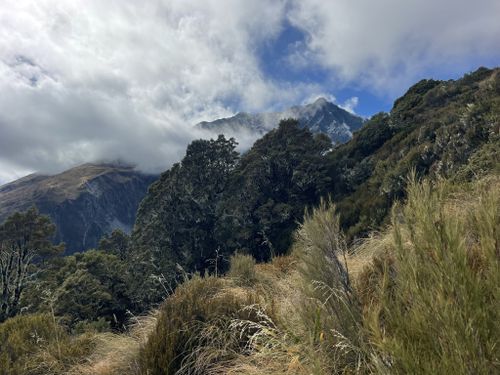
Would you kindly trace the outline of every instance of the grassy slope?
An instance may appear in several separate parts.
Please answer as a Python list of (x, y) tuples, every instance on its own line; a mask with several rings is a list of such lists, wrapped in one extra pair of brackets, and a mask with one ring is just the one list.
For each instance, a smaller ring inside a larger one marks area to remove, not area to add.
[[(325, 202), (308, 216), (297, 232), (292, 256), (275, 258), (271, 263), (256, 265), (236, 256), (230, 275), (223, 278), (197, 277), (185, 283), (151, 316), (137, 319), (127, 334), (92, 333), (70, 337), (54, 324), (53, 333), (37, 329), (39, 317), (20, 317), (0, 325), (0, 337), (11, 328), (6, 324), (27, 326), (27, 338), (40, 331), (45, 335), (41, 341), (24, 339), (13, 342), (20, 350), (0, 351), (0, 361), (16, 365), (20, 374), (125, 374), (213, 373), (246, 374), (413, 373), (494, 373), (500, 371), (497, 308), (500, 296), (500, 189), (498, 147), (498, 97), (489, 94), (500, 93), (500, 73), (496, 70), (477, 72), (454, 84), (424, 81), (413, 87), (390, 115), (373, 119), (370, 127), (359, 133), (355, 143), (370, 141), (367, 145), (350, 150), (354, 142), (338, 148), (333, 169), (354, 166), (354, 190), (348, 198), (338, 195), (340, 215), (358, 217), (361, 212), (361, 224), (353, 222), (346, 226), (351, 236), (374, 220), (380, 222), (391, 207), (384, 191), (398, 197), (406, 184), (402, 179), (412, 167), (423, 168), (433, 176), (447, 172), (452, 180), (447, 182), (409, 184), (407, 205), (393, 208), (385, 229), (354, 245), (347, 245), (334, 207)], [(482, 130), (489, 129), (487, 142), (473, 143)], [(382, 139), (369, 156), (355, 154), (372, 146)], [(455, 132), (468, 126), (475, 130), (469, 135)], [(452, 105), (446, 110), (440, 110), (443, 101)], [(468, 100), (477, 100), (476, 107), (467, 106)], [(433, 112), (423, 109), (433, 105), (437, 106)], [(365, 169), (375, 171), (365, 177)]]
[[(82, 342), (92, 349), (69, 352), (59, 357), (53, 340), (40, 346), (33, 358), (40, 359), (46, 368), (47, 357), (54, 371), (25, 372), (38, 374), (59, 373), (82, 374), (274, 374), (389, 373), (494, 373), (500, 369), (498, 343), (499, 333), (497, 308), (500, 296), (500, 177), (491, 176), (472, 183), (453, 184), (447, 181), (410, 183), (407, 204), (393, 208), (392, 224), (385, 230), (350, 248), (346, 246), (333, 205), (325, 202), (307, 216), (297, 233), (292, 256), (274, 258), (271, 263), (256, 265), (243, 256), (235, 256), (232, 261), (234, 268), (227, 277), (195, 277), (181, 285), (156, 312), (147, 317), (136, 320), (129, 333), (119, 335), (106, 333), (63, 338), (64, 342)], [(349, 276), (349, 285), (343, 283), (345, 274)]]

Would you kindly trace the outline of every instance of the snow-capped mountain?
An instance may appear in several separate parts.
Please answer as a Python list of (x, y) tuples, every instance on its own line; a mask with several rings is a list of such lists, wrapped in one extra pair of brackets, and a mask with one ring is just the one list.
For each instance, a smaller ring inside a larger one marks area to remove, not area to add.
[(196, 125), (203, 129), (216, 133), (221, 133), (232, 136), (242, 132), (252, 132), (259, 136), (278, 126), (280, 119), (293, 118), (298, 120), (302, 126), (306, 126), (312, 131), (316, 133), (324, 133), (328, 135), (334, 143), (344, 143), (352, 138), (352, 132), (359, 129), (363, 124), (364, 120), (360, 117), (352, 114), (336, 105), (323, 98), (319, 98), (313, 103), (302, 106), (294, 106), (282, 112), (273, 112), (252, 114), (241, 112), (232, 117), (219, 119), (211, 122), (202, 122)]

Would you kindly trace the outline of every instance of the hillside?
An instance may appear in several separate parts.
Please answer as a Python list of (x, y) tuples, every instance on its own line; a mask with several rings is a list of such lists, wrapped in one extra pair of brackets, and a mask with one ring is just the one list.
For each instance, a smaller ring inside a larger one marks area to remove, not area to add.
[(189, 146), (184, 159), (162, 175), (149, 191), (140, 206), (132, 240), (132, 247), (139, 249), (144, 259), (153, 260), (149, 271), (141, 270), (138, 279), (160, 266), (162, 276), (174, 284), (179, 275), (179, 266), (186, 271), (213, 269), (214, 260), (220, 257), (222, 268), (228, 263), (222, 261), (238, 250), (250, 254), (260, 262), (289, 251), (295, 229), (302, 219), (304, 209), (318, 204), (321, 197), (329, 197), (337, 203), (341, 224), (351, 242), (388, 223), (390, 209), (395, 201), (405, 197), (406, 178), (413, 170), (419, 177), (428, 176), (433, 179), (444, 177), (465, 181), (481, 177), (486, 173), (499, 172), (500, 128), (500, 70), (482, 68), (455, 81), (424, 80), (411, 87), (405, 95), (396, 101), (391, 112), (375, 115), (354, 135), (352, 140), (332, 150), (328, 139), (291, 120), (285, 121), (255, 142), (251, 149), (239, 158), (234, 153), (235, 144), (222, 137), (213, 142), (197, 141)]
[(210, 122), (202, 122), (196, 125), (199, 127), (217, 134), (224, 134), (230, 136), (234, 136), (242, 132), (248, 132), (261, 136), (276, 127), (281, 120), (292, 118), (297, 119), (302, 127), (307, 127), (314, 133), (323, 133), (328, 135), (334, 144), (346, 142), (352, 138), (352, 133), (360, 128), (364, 120), (360, 117), (352, 114), (323, 98), (319, 98), (315, 102), (301, 106), (294, 106), (281, 112), (273, 112), (253, 114), (243, 112), (239, 113), (232, 117), (220, 119)]
[[(290, 256), (274, 258), (270, 263), (256, 265), (252, 257), (241, 255), (232, 256), (230, 270), (225, 277), (195, 275), (181, 285), (155, 310), (145, 316), (132, 318), (128, 331), (120, 334), (91, 330), (71, 335), (49, 314), (19, 316), (0, 325), (0, 361), (9, 374), (150, 375), (181, 374), (305, 374), (419, 374), (462, 373), (489, 374), (498, 372), (498, 302), (500, 295), (498, 250), (495, 246), (500, 230), (500, 181), (497, 174), (471, 183), (457, 185), (447, 181), (436, 183), (410, 181), (407, 202), (393, 212), (391, 226), (354, 246), (345, 245), (334, 206), (324, 202), (307, 216), (297, 232)], [(29, 336), (34, 330), (42, 344)], [(429, 221), (439, 217), (439, 225)]]
[(490, 171), (500, 172), (500, 69), (481, 68), (455, 81), (422, 80), (410, 88), (405, 95), (396, 100), (390, 113), (381, 113), (372, 117), (359, 132), (355, 133), (352, 141), (335, 149), (327, 156), (326, 167), (331, 180), (324, 193), (330, 194), (338, 204), (343, 228), (347, 230), (350, 238), (366, 234), (369, 229), (375, 229), (386, 220), (393, 201), (404, 197), (405, 178), (412, 169), (420, 176), (451, 177), (461, 181), (479, 178)]
[(55, 242), (65, 242), (69, 253), (96, 247), (101, 237), (115, 229), (120, 229), (129, 233), (135, 220), (135, 213), (139, 203), (144, 196), (150, 183), (154, 180), (154, 176), (146, 175), (136, 171), (132, 167), (104, 164), (85, 164), (52, 176), (33, 174), (0, 187), (0, 222), (4, 221), (9, 215), (17, 211), (23, 211), (34, 205), (44, 214), (49, 215), (57, 228)]
[[(152, 183), (139, 206), (131, 236), (119, 230), (103, 237), (97, 250), (58, 257), (60, 248), (47, 241), (55, 227), (32, 210), (11, 216), (0, 228), (0, 284), (4, 293), (0, 295), (0, 375), (90, 374), (95, 375), (241, 374), (490, 374), (499, 372), (499, 324), (498, 305), (500, 298), (500, 69), (482, 68), (459, 79), (447, 81), (422, 80), (396, 101), (390, 113), (378, 113), (353, 135), (353, 140), (334, 148), (328, 135), (314, 133), (294, 119), (283, 120), (241, 156), (236, 150), (236, 140), (221, 135), (216, 139), (192, 141), (183, 158)], [(129, 191), (137, 173), (129, 168), (87, 165), (53, 181), (52, 200), (62, 205), (87, 199), (114, 196), (116, 180)], [(18, 191), (37, 198), (37, 183), (48, 196), (50, 177), (32, 176), (2, 188), (5, 195)]]

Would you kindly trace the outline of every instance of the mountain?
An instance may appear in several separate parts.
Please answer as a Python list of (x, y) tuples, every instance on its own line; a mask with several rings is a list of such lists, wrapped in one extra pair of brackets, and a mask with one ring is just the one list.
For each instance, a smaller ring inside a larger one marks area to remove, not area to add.
[(396, 100), (390, 113), (382, 113), (372, 116), (350, 142), (340, 145), (327, 155), (326, 167), (332, 182), (326, 191), (334, 200), (341, 215), (342, 225), (350, 237), (362, 237), (369, 231), (387, 222), (393, 202), (404, 198), (408, 174), (414, 172), (418, 177), (426, 176), (438, 180), (444, 177), (460, 182), (478, 179), (492, 173), (500, 174), (500, 68), (491, 69), (480, 68), (457, 80), (442, 81), (429, 79), (422, 80), (411, 87), (403, 96)]
[(352, 114), (323, 98), (319, 98), (313, 103), (303, 106), (294, 106), (282, 112), (273, 112), (253, 114), (243, 112), (239, 113), (232, 117), (220, 119), (210, 122), (202, 122), (196, 125), (201, 128), (207, 130), (228, 135), (244, 131), (255, 133), (259, 135), (263, 135), (274, 128), (278, 126), (280, 120), (289, 118), (293, 118), (298, 120), (301, 126), (306, 126), (314, 133), (324, 133), (328, 135), (334, 143), (342, 143), (346, 142), (352, 138), (352, 133), (360, 128), (363, 124), (362, 118)]
[(296, 120), (281, 121), (277, 127), (264, 135), (222, 175), (213, 172), (214, 167), (227, 165), (221, 152), (194, 142), (188, 148), (185, 158), (156, 181), (141, 204), (132, 238), (132, 248), (150, 250), (154, 255), (145, 257), (164, 267), (161, 275), (177, 277), (175, 265), (180, 265), (189, 272), (209, 268), (218, 256), (225, 258), (238, 251), (249, 254), (261, 262), (289, 251), (295, 229), (302, 219), (306, 208), (316, 206), (322, 197), (329, 197), (334, 201), (340, 215), (340, 223), (349, 241), (358, 240), (388, 223), (393, 202), (405, 199), (408, 176), (413, 175), (438, 180), (444, 177), (460, 182), (470, 181), (494, 172), (500, 174), (500, 69), (482, 68), (457, 80), (442, 81), (422, 80), (414, 85), (400, 98), (396, 100), (390, 113), (377, 113), (354, 134), (352, 140), (330, 150), (328, 138), (324, 135), (314, 136), (308, 127), (300, 127)]
[(25, 210), (34, 205), (44, 214), (49, 215), (57, 228), (55, 241), (65, 241), (68, 253), (95, 247), (103, 234), (108, 233), (115, 229), (120, 229), (129, 233), (134, 223), (137, 207), (144, 196), (150, 183), (154, 181), (156, 177), (138, 172), (129, 166), (106, 164), (84, 164), (52, 176), (36, 174), (30, 175), (0, 187), (0, 222), (2, 222), (12, 213)]

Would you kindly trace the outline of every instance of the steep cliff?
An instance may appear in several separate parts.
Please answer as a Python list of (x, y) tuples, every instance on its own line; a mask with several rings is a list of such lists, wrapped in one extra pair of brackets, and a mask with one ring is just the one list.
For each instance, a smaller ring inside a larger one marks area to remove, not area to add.
[(67, 246), (67, 253), (84, 250), (95, 247), (103, 234), (108, 233), (115, 229), (120, 229), (128, 233), (134, 224), (137, 207), (144, 196), (150, 183), (157, 177), (141, 173), (128, 166), (105, 164), (85, 164), (52, 176), (33, 174), (0, 187), (0, 223), (15, 211), (22, 211), (34, 205), (43, 213), (49, 215), (57, 227), (57, 231), (55, 241), (64, 241)]

